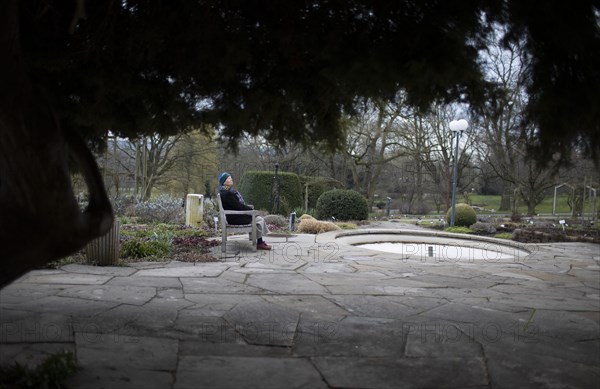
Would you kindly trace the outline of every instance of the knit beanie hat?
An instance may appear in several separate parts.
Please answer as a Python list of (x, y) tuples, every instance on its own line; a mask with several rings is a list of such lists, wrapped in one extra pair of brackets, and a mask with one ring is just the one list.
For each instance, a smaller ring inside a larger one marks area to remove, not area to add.
[(227, 179), (227, 178), (231, 176), (229, 173), (225, 172), (224, 172), (220, 174), (218, 179), (221, 186), (225, 184), (224, 183)]

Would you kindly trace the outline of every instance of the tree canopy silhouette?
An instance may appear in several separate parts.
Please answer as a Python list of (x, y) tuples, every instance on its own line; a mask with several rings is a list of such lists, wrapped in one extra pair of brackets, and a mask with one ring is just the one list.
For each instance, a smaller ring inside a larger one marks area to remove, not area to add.
[[(486, 83), (477, 59), (495, 22), (508, 26), (506, 41), (525, 42), (525, 85), (529, 95), (526, 126), (536, 129), (536, 159), (541, 162), (555, 156), (568, 162), (570, 148), (599, 159), (600, 153), (600, 36), (598, 0), (559, 1), (523, 0), (284, 0), (174, 0), (166, 1), (6, 0), (0, 2), (0, 230), (0, 246), (4, 256), (0, 264), (0, 287), (29, 269), (71, 253), (108, 230), (114, 217), (94, 158), (81, 139), (102, 140), (109, 131), (127, 137), (158, 133), (168, 135), (212, 123), (233, 146), (244, 132), (265, 135), (269, 140), (281, 142), (322, 142), (334, 148), (344, 133), (338, 120), (343, 113), (350, 113), (361, 98), (391, 98), (403, 90), (409, 104), (425, 110), (433, 100), (469, 102), (475, 110), (491, 95), (498, 96), (493, 84)], [(89, 191), (89, 207), (81, 214), (70, 185), (68, 154), (72, 154), (84, 173)]]
[(200, 121), (221, 125), (225, 136), (234, 142), (243, 132), (262, 133), (280, 142), (322, 139), (334, 146), (341, 135), (338, 120), (342, 111), (351, 111), (357, 97), (394, 97), (396, 90), (405, 89), (411, 104), (425, 108), (434, 99), (469, 101), (476, 108), (492, 86), (484, 83), (477, 61), (478, 51), (485, 49), (486, 37), (493, 21), (510, 26), (507, 40), (524, 40), (527, 52), (527, 83), (530, 99), (528, 124), (539, 127), (540, 160), (559, 150), (564, 158), (575, 141), (587, 152), (598, 154), (600, 91), (600, 54), (599, 1), (583, 0), (567, 4), (560, 1), (476, 0), (370, 1), (358, 0), (150, 1), (80, 1), (21, 0), (19, 5), (21, 42), (25, 66), (35, 83), (45, 91), (64, 124), (88, 135), (101, 136), (109, 128), (127, 137), (150, 132), (175, 133)]

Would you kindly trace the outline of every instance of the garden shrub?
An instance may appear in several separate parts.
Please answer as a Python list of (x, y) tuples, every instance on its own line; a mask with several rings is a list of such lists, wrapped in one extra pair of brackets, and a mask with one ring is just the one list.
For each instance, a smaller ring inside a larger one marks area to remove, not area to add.
[(120, 256), (124, 258), (141, 258), (157, 256), (163, 256), (168, 254), (172, 243), (163, 239), (157, 239), (153, 240), (140, 238), (132, 238), (121, 243), (120, 252)]
[[(267, 171), (247, 171), (240, 181), (238, 189), (242, 194), (246, 203), (251, 204), (258, 210), (261, 209), (271, 211), (273, 198), (272, 193), (274, 176), (273, 172)], [(299, 178), (297, 174), (285, 172), (278, 173), (279, 185), (279, 209), (275, 211), (280, 214), (288, 215), (291, 210), (302, 205), (303, 193)]]
[(184, 224), (171, 224), (159, 223), (144, 229), (146, 235), (137, 235), (139, 236), (148, 237), (154, 239), (158, 238), (167, 241), (176, 236), (182, 237), (187, 236), (202, 236), (204, 237), (209, 235), (209, 233), (206, 229), (193, 226), (189, 226)]
[(353, 223), (343, 222), (339, 223), (334, 223), (343, 230), (346, 230), (357, 229), (357, 225)]
[(445, 228), (445, 230), (446, 232), (457, 233), (469, 234), (473, 232), (470, 228), (462, 226), (456, 226), (452, 227), (449, 227)]
[(205, 238), (213, 233), (203, 228), (188, 226), (181, 224), (168, 224), (160, 223), (158, 224), (132, 225), (124, 225), (121, 231), (121, 240), (120, 257), (135, 259), (150, 257), (156, 257), (161, 258), (172, 254), (175, 248), (174, 246), (178, 246), (175, 251), (180, 251), (184, 248), (192, 248), (199, 252), (207, 252), (207, 247), (212, 247), (213, 243)]
[(135, 205), (135, 212), (139, 222), (146, 223), (158, 222), (161, 223), (169, 223), (173, 224), (182, 223), (185, 221), (185, 211), (182, 200), (181, 198), (176, 198), (166, 195), (162, 195), (154, 199), (144, 202), (139, 203)]
[(338, 230), (341, 229), (337, 225), (331, 222), (324, 221), (320, 221), (313, 218), (306, 218), (301, 220), (298, 226), (298, 231), (302, 233), (318, 234), (320, 233)]
[(219, 208), (217, 204), (216, 196), (214, 199), (209, 199), (205, 198), (204, 202), (204, 206), (203, 221), (207, 228), (214, 229), (215, 225), (214, 218), (219, 216)]
[(317, 214), (317, 219), (330, 219), (333, 217), (338, 220), (364, 220), (368, 219), (368, 207), (367, 200), (358, 192), (351, 190), (334, 189), (323, 193), (318, 199), (316, 208)]
[(493, 234), (497, 232), (496, 227), (491, 223), (481, 222), (477, 222), (470, 226), (471, 229), (477, 233), (484, 233)]
[[(472, 225), (477, 222), (477, 217), (475, 212), (473, 208), (467, 204), (463, 203), (458, 203), (460, 204), (456, 204), (455, 215), (455, 221), (454, 225), (460, 227), (460, 226), (467, 227)], [(446, 217), (447, 223), (450, 224), (451, 220), (452, 208), (447, 211)]]
[(315, 210), (315, 208), (308, 208), (305, 212), (304, 208), (300, 207), (298, 207), (292, 210), (296, 213), (296, 219), (298, 219), (302, 216), (306, 214), (311, 215), (316, 213)]
[(289, 223), (288, 219), (280, 215), (266, 215), (264, 218), (265, 222), (269, 225), (274, 225), (280, 227), (287, 227)]
[(117, 215), (123, 216), (130, 217), (135, 215), (135, 210), (136, 202), (133, 196), (119, 196), (112, 199), (111, 203), (113, 207), (113, 212)]
[(300, 180), (302, 188), (302, 205), (304, 206), (305, 199), (306, 193), (306, 185), (308, 182), (308, 209), (316, 207), (316, 204), (320, 195), (326, 191), (331, 189), (331, 185), (324, 179), (320, 177), (304, 176), (300, 176)]
[(173, 246), (183, 247), (187, 247), (199, 249), (199, 251), (207, 252), (210, 247), (214, 247), (220, 245), (220, 242), (217, 240), (210, 240), (206, 239), (202, 236), (175, 236), (172, 242)]

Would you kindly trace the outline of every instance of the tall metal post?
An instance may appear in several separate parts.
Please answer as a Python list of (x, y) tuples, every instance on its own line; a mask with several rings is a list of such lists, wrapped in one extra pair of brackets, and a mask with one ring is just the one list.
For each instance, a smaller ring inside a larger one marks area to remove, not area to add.
[(458, 153), (459, 143), (460, 131), (455, 131), (456, 135), (456, 144), (454, 158), (454, 172), (453, 176), (452, 199), (452, 208), (450, 226), (455, 226), (455, 219), (456, 197), (457, 176), (458, 172)]
[(458, 161), (459, 139), (462, 131), (466, 130), (468, 126), (468, 122), (463, 119), (458, 120), (454, 120), (450, 123), (449, 127), (452, 132), (456, 133), (456, 144), (454, 158), (454, 172), (453, 176), (452, 199), (452, 208), (451, 215), (450, 226), (454, 226), (455, 222), (456, 195), (456, 191), (458, 170)]
[(279, 211), (278, 206), (279, 208), (279, 181), (278, 172), (279, 164), (275, 162), (275, 174), (273, 178), (273, 182), (271, 192), (271, 214), (275, 214)]

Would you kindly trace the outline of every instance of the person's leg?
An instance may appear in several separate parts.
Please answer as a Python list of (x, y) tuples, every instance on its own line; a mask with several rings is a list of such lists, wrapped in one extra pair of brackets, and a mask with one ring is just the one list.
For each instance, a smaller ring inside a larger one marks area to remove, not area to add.
[(256, 217), (257, 235), (257, 248), (262, 249), (272, 249), (270, 248), (272, 247), (265, 243), (262, 237), (270, 232), (267, 226), (265, 221), (262, 217), (258, 216)]
[(256, 216), (257, 233), (257, 237), (259, 241), (262, 240), (262, 237), (270, 233), (266, 224), (265, 220), (260, 216)]

